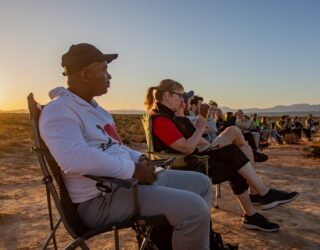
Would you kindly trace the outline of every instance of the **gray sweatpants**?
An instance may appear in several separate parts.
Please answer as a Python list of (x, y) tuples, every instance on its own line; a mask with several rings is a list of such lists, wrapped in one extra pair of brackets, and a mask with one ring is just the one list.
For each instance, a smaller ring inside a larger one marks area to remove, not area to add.
[[(166, 170), (158, 173), (156, 182), (152, 185), (138, 185), (138, 198), (140, 213), (141, 216), (165, 215), (167, 219), (174, 229), (172, 243), (173, 249), (194, 250), (209, 249), (209, 237), (210, 215), (212, 191), (210, 179), (206, 175), (191, 171), (184, 171)], [(120, 222), (129, 218), (133, 215), (133, 194), (132, 189), (119, 188), (116, 192), (102, 196), (102, 195), (88, 201), (79, 204), (77, 210), (84, 223), (90, 227), (95, 227), (116, 222)]]

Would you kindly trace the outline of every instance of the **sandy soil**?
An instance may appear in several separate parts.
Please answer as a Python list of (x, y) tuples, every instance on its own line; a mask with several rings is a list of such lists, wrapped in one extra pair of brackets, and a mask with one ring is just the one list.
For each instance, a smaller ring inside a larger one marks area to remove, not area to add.
[[(228, 183), (222, 184), (222, 196), (219, 201), (220, 209), (212, 209), (212, 218), (214, 222), (214, 229), (222, 234), (224, 240), (228, 242), (238, 242), (241, 249), (320, 249), (320, 180), (320, 159), (306, 158), (303, 149), (306, 145), (284, 145), (270, 147), (264, 151), (271, 157), (267, 162), (257, 164), (257, 171), (264, 181), (270, 186), (285, 190), (295, 190), (300, 192), (300, 196), (295, 201), (262, 213), (272, 220), (281, 224), (281, 230), (276, 233), (265, 233), (241, 229), (241, 209), (231, 192)], [(13, 154), (8, 152), (1, 154), (0, 162), (0, 185), (1, 189), (0, 198), (0, 249), (40, 249), (45, 239), (49, 229), (46, 202), (45, 189), (41, 182), (41, 175), (35, 160), (28, 151), (20, 154)], [(108, 233), (89, 241), (89, 245), (94, 249), (113, 249), (112, 234)], [(137, 249), (134, 239), (134, 233), (130, 230), (124, 230), (120, 233), (121, 249)], [(57, 239), (59, 247), (63, 248), (70, 238), (62, 226), (58, 231)], [(32, 145), (24, 145), (28, 148)]]

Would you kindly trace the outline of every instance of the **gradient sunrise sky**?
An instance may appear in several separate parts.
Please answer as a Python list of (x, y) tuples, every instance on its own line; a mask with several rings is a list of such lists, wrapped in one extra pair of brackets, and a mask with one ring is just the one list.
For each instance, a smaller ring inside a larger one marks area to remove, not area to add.
[(119, 53), (119, 58), (108, 67), (113, 78), (108, 94), (96, 99), (106, 109), (143, 109), (144, 98), (147, 87), (155, 85), (164, 78), (170, 78), (181, 82), (187, 90), (192, 89), (207, 100), (212, 99), (217, 101), (219, 105), (235, 108), (271, 107), (280, 104), (287, 105), (297, 103), (320, 104), (320, 0), (281, 0), (255, 1), (236, 0), (232, 1), (148, 0), (83, 1), (79, 0), (58, 1), (32, 0), (2, 0), (0, 4), (0, 110), (26, 109), (26, 96), (32, 91), (39, 102), (44, 103), (49, 102), (48, 91), (57, 86), (66, 86), (66, 79), (62, 76), (61, 55), (66, 52), (71, 44), (86, 42), (94, 44), (105, 53)]

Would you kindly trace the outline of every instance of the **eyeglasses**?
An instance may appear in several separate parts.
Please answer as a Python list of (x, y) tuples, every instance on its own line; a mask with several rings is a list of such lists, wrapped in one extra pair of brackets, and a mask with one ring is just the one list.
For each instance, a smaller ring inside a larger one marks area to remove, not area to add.
[(181, 93), (176, 92), (172, 91), (170, 91), (171, 94), (175, 94), (181, 99), (183, 99), (183, 94)]

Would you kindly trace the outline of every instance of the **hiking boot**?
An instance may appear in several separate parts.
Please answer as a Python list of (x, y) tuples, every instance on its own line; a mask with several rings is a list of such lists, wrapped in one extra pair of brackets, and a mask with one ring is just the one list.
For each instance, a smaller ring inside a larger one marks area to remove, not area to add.
[(249, 196), (252, 204), (261, 204), (262, 200), (261, 202), (261, 196), (258, 194), (250, 194)]
[(297, 192), (288, 192), (272, 189), (270, 189), (268, 193), (260, 198), (261, 200), (261, 208), (267, 210), (265, 209), (270, 209), (278, 205), (289, 202), (293, 200), (297, 197), (299, 193)]
[(253, 150), (254, 160), (256, 162), (263, 162), (268, 160), (268, 156), (266, 154), (259, 152), (255, 150)]
[(263, 231), (268, 232), (273, 232), (278, 231), (280, 227), (278, 224), (274, 223), (271, 222), (262, 215), (258, 213), (253, 214), (252, 216), (244, 215), (243, 224), (242, 226), (247, 229), (254, 229)]

